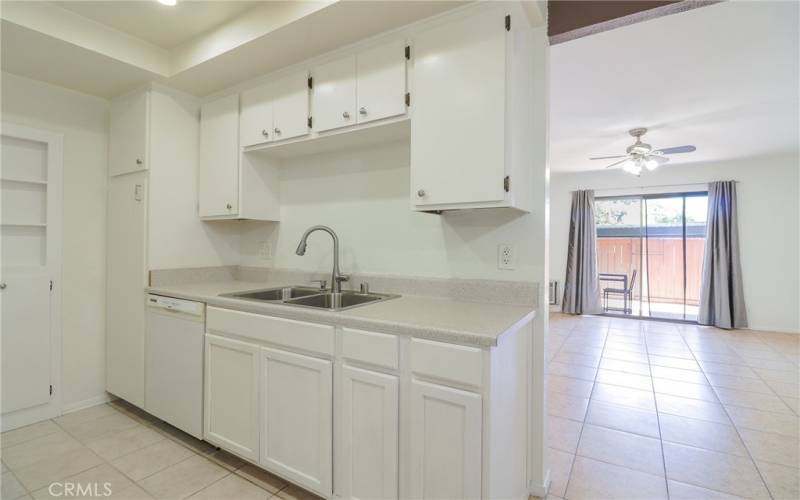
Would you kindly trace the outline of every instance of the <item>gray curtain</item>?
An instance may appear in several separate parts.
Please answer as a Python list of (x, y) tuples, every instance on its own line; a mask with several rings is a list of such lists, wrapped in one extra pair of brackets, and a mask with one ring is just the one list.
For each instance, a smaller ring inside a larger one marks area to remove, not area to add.
[(698, 323), (723, 328), (739, 328), (748, 326), (745, 308), (740, 260), (737, 209), (736, 181), (717, 181), (709, 184), (708, 199), (707, 234), (705, 246), (698, 319)]
[(584, 190), (573, 192), (572, 199), (568, 252), (562, 309), (563, 313), (576, 314), (592, 314), (601, 312), (597, 267), (596, 234), (594, 202), (594, 190)]

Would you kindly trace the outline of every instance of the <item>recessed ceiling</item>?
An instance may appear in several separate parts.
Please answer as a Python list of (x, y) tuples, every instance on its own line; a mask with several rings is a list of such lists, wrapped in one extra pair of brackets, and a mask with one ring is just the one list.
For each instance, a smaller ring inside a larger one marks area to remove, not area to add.
[(588, 157), (622, 154), (633, 141), (626, 131), (636, 126), (650, 129), (643, 141), (660, 148), (689, 144), (697, 146), (696, 153), (673, 156), (668, 165), (752, 157), (798, 151), (800, 139), (798, 108), (800, 102), (798, 2), (725, 2), (652, 20), (556, 45), (551, 48), (550, 115), (550, 163), (553, 172), (601, 170), (612, 161), (589, 161)]
[(48, 2), (61, 8), (69, 10), (84, 17), (131, 35), (165, 49), (170, 49), (189, 41), (263, 3), (255, 1), (178, 1), (175, 6), (165, 6), (154, 0), (141, 0), (137, 1), (68, 1)]

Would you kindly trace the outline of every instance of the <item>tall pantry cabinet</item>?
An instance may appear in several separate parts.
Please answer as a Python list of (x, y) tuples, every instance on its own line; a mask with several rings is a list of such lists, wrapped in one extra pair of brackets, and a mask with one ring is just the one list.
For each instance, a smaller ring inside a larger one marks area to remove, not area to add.
[(145, 307), (143, 289), (148, 283), (149, 256), (148, 243), (154, 214), (176, 203), (170, 197), (172, 173), (181, 162), (196, 161), (199, 132), (199, 106), (194, 98), (153, 85), (112, 100), (110, 111), (108, 206), (106, 341), (106, 391), (140, 407), (145, 407), (144, 367)]

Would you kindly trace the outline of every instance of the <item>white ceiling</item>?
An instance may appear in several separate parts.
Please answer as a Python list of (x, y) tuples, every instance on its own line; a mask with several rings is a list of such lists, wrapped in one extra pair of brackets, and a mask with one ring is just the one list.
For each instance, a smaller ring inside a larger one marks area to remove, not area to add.
[(255, 1), (180, 1), (174, 6), (165, 6), (153, 0), (123, 1), (59, 1), (50, 3), (163, 48), (171, 49), (225, 23), (230, 20), (263, 3)]
[(668, 165), (750, 157), (798, 151), (800, 139), (800, 96), (798, 23), (800, 6), (797, 2), (758, 2), (730, 1), (652, 20), (556, 45), (551, 48), (550, 149), (551, 169), (555, 172), (575, 172), (602, 169), (613, 161), (587, 161), (589, 157), (621, 154), (634, 141), (626, 132), (641, 125), (650, 129), (644, 140), (657, 148), (691, 144), (698, 146), (695, 153), (672, 156)]

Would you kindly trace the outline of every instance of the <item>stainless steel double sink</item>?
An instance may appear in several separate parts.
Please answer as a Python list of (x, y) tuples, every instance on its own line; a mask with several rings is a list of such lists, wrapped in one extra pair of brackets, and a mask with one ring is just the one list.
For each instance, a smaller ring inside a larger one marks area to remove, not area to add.
[(260, 302), (275, 303), (293, 306), (313, 308), (334, 311), (339, 311), (384, 301), (399, 297), (399, 295), (371, 293), (363, 293), (355, 291), (343, 291), (339, 293), (334, 293), (329, 290), (310, 287), (296, 286), (283, 287), (219, 294), (222, 296)]

